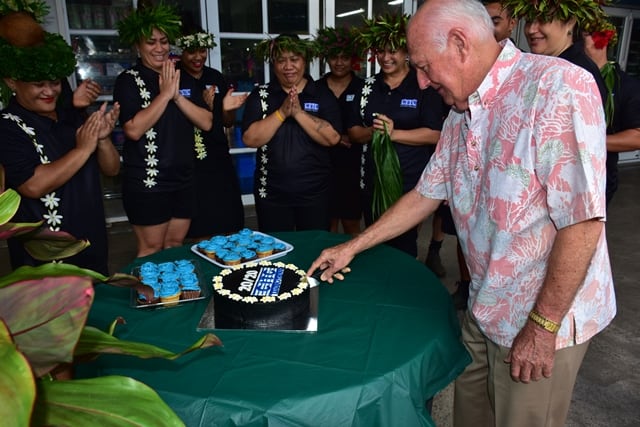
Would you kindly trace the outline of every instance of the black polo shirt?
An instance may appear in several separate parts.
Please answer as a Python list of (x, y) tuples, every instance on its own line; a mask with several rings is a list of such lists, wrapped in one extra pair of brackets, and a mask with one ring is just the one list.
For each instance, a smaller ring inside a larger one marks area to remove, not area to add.
[[(81, 114), (73, 108), (58, 107), (56, 111), (58, 116), (56, 121), (27, 110), (18, 104), (14, 96), (0, 119), (0, 132), (2, 139), (0, 146), (0, 161), (5, 169), (6, 187), (16, 189), (32, 177), (37, 167), (42, 164), (31, 137), (12, 120), (10, 115), (19, 116), (35, 134), (37, 142), (50, 162), (58, 160), (76, 147), (76, 132), (83, 122)], [(91, 245), (75, 256), (64, 260), (66, 262), (107, 274), (107, 239), (99, 168), (96, 156), (92, 154), (84, 165), (64, 184), (50, 193), (58, 199), (57, 204), (53, 209), (60, 220), (59, 228), (79, 239), (88, 239)], [(43, 220), (48, 211), (41, 199), (33, 199), (22, 196), (19, 210), (12, 219), (13, 222), (34, 222)], [(31, 258), (16, 239), (9, 239), (8, 243), (12, 266), (16, 268), (21, 265), (37, 265), (42, 263)]]
[[(148, 159), (148, 138), (146, 134), (139, 140), (135, 141), (127, 138), (123, 146), (123, 190), (131, 192), (167, 192), (181, 190), (193, 184), (194, 164), (195, 160), (194, 149), (194, 126), (180, 110), (174, 102), (170, 101), (160, 118), (153, 127), (156, 136), (155, 143), (157, 147), (154, 155), (157, 160), (155, 167), (158, 172), (155, 177), (156, 185), (148, 188), (144, 182), (147, 177)], [(137, 85), (135, 76), (126, 71), (117, 76), (114, 89), (114, 101), (119, 102), (121, 108), (119, 121), (123, 124), (132, 119), (142, 108), (143, 100), (140, 94), (140, 89)], [(153, 100), (159, 93), (159, 74), (139, 63), (130, 70), (138, 71), (140, 79), (144, 82), (149, 95), (149, 100)]]
[[(350, 116), (351, 112), (355, 107), (356, 102), (358, 102), (361, 91), (364, 84), (364, 80), (356, 75), (352, 71), (352, 79), (341, 95), (337, 98), (342, 114), (342, 123), (343, 127), (340, 131), (341, 134), (346, 134), (348, 128), (347, 126), (350, 120)], [(329, 72), (322, 77), (318, 82), (318, 84), (323, 86), (330, 91), (328, 84), (328, 79), (332, 73)]]
[[(271, 201), (303, 206), (317, 200), (319, 194), (329, 190), (331, 168), (329, 148), (321, 145), (311, 139), (294, 118), (288, 116), (268, 143), (260, 148), (256, 154), (256, 167), (254, 191), (256, 197), (265, 198)], [(337, 131), (342, 130), (341, 114), (339, 104), (331, 91), (306, 76), (308, 81), (299, 97), (301, 106), (307, 113), (325, 120)], [(249, 96), (245, 105), (242, 127), (244, 133), (251, 124), (274, 112), (281, 107), (288, 95), (277, 81), (255, 88)], [(263, 113), (261, 91), (266, 91), (266, 112)]]
[[(375, 80), (371, 86), (371, 92), (368, 96), (368, 101), (362, 116), (360, 110), (362, 92), (358, 95), (352, 106), (347, 127), (359, 126), (372, 127), (374, 113), (381, 113), (386, 115), (394, 121), (394, 129), (409, 130), (424, 127), (439, 131), (448, 112), (449, 108), (444, 102), (441, 96), (431, 87), (423, 90), (419, 87), (415, 70), (412, 68), (400, 85), (392, 90), (384, 81), (383, 73), (379, 73), (374, 76)], [(413, 146), (394, 142), (394, 146), (398, 155), (403, 176), (403, 189), (405, 193), (414, 188), (433, 151), (433, 145)], [(371, 150), (367, 150), (365, 157), (365, 183), (370, 190), (373, 168), (371, 157)]]
[[(615, 64), (616, 70), (616, 80), (613, 91), (614, 107), (614, 112), (612, 124), (608, 130), (608, 134), (612, 134), (627, 130), (640, 128), (640, 81), (621, 70), (618, 64)], [(607, 201), (610, 201), (618, 187), (618, 169), (619, 153), (615, 152), (607, 152)]]

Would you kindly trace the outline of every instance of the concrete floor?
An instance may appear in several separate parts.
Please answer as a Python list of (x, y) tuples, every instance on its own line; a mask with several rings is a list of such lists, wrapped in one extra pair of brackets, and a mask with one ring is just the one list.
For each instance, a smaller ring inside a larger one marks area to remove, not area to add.
[[(640, 427), (640, 333), (640, 229), (637, 224), (640, 219), (640, 166), (627, 166), (620, 169), (620, 189), (609, 207), (607, 231), (611, 260), (615, 278), (618, 307), (617, 317), (607, 329), (593, 339), (579, 374), (567, 423), (567, 427)], [(135, 255), (135, 239), (128, 224), (124, 222), (115, 222), (110, 227), (110, 271), (117, 271), (132, 261)], [(434, 398), (433, 417), (439, 427), (451, 427), (452, 397), (452, 386), (448, 386)], [(457, 279), (455, 251), (455, 238), (447, 237), (440, 253), (448, 273), (441, 281), (452, 293)], [(426, 221), (421, 230), (420, 258), (424, 259), (431, 231), (430, 221)], [(0, 242), (0, 276), (9, 271), (8, 259), (4, 242)], [(246, 212), (247, 227), (256, 228), (255, 212), (249, 207)], [(115, 211), (114, 215), (118, 215), (118, 202), (110, 201), (106, 209)]]

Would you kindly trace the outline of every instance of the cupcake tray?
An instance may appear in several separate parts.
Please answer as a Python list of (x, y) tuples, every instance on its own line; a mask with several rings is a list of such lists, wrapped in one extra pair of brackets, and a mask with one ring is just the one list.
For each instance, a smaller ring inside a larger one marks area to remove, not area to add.
[[(210, 296), (210, 284), (205, 283), (205, 282), (198, 266), (198, 262), (194, 260), (193, 262), (196, 275), (198, 279), (198, 285), (200, 286), (201, 292), (199, 297), (187, 299), (180, 299), (176, 305), (171, 305), (171, 303), (165, 303), (161, 302), (153, 303), (140, 304), (137, 299), (137, 291), (132, 287), (130, 297), (130, 306), (134, 308), (170, 308), (180, 306), (187, 303), (204, 299)], [(139, 278), (139, 267), (135, 267), (131, 274)]]
[[(295, 248), (290, 243), (286, 242), (275, 237), (258, 231), (253, 231), (253, 234), (269, 237), (271, 237), (277, 242), (281, 243), (285, 245), (285, 250), (275, 253), (271, 255), (260, 258), (255, 259), (240, 263), (241, 266), (251, 262), (271, 260), (281, 257), (292, 251)], [(209, 257), (198, 250), (197, 244), (191, 245), (191, 251), (197, 255), (205, 260), (214, 264), (219, 267), (224, 268), (231, 267)]]

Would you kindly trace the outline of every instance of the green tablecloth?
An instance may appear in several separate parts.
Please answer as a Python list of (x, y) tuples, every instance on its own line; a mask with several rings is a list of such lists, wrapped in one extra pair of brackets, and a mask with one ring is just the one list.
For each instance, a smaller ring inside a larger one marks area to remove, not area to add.
[[(450, 297), (437, 278), (418, 261), (383, 244), (357, 256), (345, 280), (331, 285), (324, 283), (319, 288), (318, 332), (314, 333), (231, 330), (212, 331), (224, 342), (224, 347), (198, 351), (176, 360), (143, 360), (122, 356), (103, 356), (78, 370), (77, 376), (123, 375), (135, 378), (154, 388), (188, 426), (432, 426), (433, 422), (425, 408), (425, 402), (452, 381), (471, 360), (459, 340), (459, 325)], [(160, 310), (131, 309), (129, 290), (98, 284), (88, 323), (104, 329), (117, 316), (123, 316), (128, 323), (115, 330), (120, 339), (148, 342), (175, 351), (184, 349), (202, 335), (196, 328), (209, 299)], [(339, 243), (344, 236), (321, 232), (275, 233), (295, 249), (280, 260), (306, 269), (323, 248)], [(186, 258), (197, 260), (207, 284), (220, 269), (192, 253), (189, 246), (176, 248), (136, 261), (136, 265), (149, 260), (157, 262)]]

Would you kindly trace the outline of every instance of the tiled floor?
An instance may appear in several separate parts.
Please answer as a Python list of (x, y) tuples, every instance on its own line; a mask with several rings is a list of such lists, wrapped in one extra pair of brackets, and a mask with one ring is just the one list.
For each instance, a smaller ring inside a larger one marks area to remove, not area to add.
[[(579, 375), (567, 424), (568, 427), (628, 427), (640, 425), (640, 338), (640, 230), (638, 224), (640, 217), (640, 166), (622, 167), (620, 174), (620, 189), (609, 209), (607, 227), (609, 247), (615, 278), (618, 303), (618, 314), (611, 326), (593, 340)], [(110, 227), (110, 256), (109, 265), (112, 272), (118, 271), (131, 262), (135, 255), (135, 239), (128, 224), (124, 222), (114, 222)], [(434, 401), (434, 419), (439, 427), (451, 426), (451, 412), (452, 386), (441, 392)], [(441, 254), (448, 274), (442, 281), (452, 292), (456, 279), (455, 239), (449, 236), (445, 241)], [(420, 259), (424, 258), (431, 230), (430, 221), (426, 221), (421, 230)], [(5, 274), (9, 268), (4, 242), (0, 242), (0, 275)], [(248, 227), (256, 229), (255, 212), (249, 207), (246, 211), (246, 222)], [(110, 215), (116, 217), (120, 215), (120, 208), (117, 202), (109, 202)]]

